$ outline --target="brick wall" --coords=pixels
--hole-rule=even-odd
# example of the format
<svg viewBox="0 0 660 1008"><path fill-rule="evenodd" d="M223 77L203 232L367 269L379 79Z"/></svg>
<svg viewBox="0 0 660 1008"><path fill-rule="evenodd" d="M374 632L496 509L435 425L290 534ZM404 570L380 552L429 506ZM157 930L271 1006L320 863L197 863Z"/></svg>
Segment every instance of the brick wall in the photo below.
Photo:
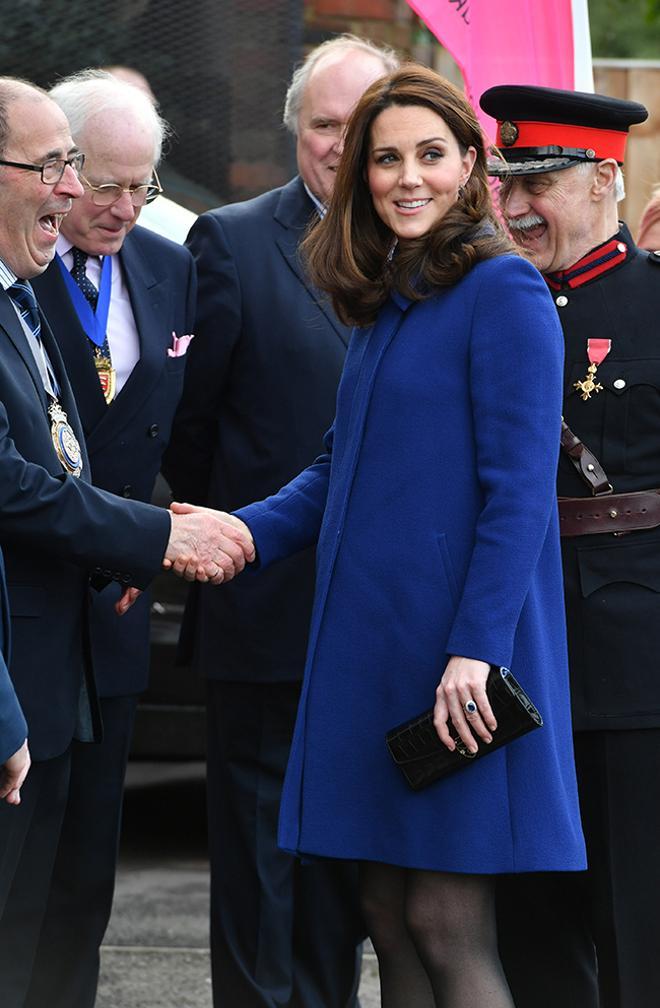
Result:
<svg viewBox="0 0 660 1008"><path fill-rule="evenodd" d="M304 45L310 48L334 34L348 32L391 46L407 55L411 53L418 20L405 0L304 0Z"/></svg>

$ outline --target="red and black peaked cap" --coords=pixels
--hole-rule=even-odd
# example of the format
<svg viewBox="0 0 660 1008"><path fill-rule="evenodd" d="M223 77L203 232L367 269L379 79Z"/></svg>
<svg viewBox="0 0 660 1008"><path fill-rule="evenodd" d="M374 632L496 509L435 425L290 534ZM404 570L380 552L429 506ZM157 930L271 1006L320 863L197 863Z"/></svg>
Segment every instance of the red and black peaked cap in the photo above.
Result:
<svg viewBox="0 0 660 1008"><path fill-rule="evenodd" d="M639 103L596 94L527 85L498 85L485 91L480 100L481 108L498 121L496 144L501 156L489 159L488 171L492 175L523 175L559 170L583 162L594 162L613 157L620 165L623 161L629 126L643 122L648 118L648 110Z"/></svg>

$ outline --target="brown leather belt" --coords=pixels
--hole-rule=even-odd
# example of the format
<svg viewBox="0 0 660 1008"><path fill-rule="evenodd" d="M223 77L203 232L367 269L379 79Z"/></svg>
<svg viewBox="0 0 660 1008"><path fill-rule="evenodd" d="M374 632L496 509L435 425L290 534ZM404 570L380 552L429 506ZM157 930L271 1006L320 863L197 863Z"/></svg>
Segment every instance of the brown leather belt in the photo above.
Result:
<svg viewBox="0 0 660 1008"><path fill-rule="evenodd" d="M612 533L620 535L631 531L654 528L660 525L660 488L643 491L617 494L606 494L590 498L558 498L561 537L601 533Z"/></svg>

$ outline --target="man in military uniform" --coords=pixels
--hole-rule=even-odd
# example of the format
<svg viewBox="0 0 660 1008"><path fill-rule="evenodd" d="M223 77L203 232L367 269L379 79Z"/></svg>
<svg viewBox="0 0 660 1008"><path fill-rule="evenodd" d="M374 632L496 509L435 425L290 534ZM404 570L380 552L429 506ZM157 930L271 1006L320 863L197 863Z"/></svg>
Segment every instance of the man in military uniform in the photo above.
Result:
<svg viewBox="0 0 660 1008"><path fill-rule="evenodd" d="M628 128L647 119L647 110L636 102L528 86L497 86L482 95L481 107L498 120L497 157L490 172L501 177L500 202L511 235L546 278L563 326L566 350L564 420L558 487L563 552L577 768L589 866L587 874L515 878L502 882L499 912L502 953L517 1008L656 1008L660 1003L660 960L655 919L660 892L660 507L660 256L636 249L626 226L617 221L617 201L624 197L621 169Z"/></svg>

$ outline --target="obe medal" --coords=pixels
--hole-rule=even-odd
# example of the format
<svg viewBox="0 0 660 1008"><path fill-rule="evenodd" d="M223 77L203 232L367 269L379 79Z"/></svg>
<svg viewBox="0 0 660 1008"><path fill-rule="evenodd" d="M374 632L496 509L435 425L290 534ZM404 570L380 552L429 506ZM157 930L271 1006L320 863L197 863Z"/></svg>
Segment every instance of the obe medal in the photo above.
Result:
<svg viewBox="0 0 660 1008"><path fill-rule="evenodd" d="M49 407L48 412L51 423L51 436L56 453L65 471L76 477L80 476L83 466L80 446L66 415L56 399Z"/></svg>
<svg viewBox="0 0 660 1008"><path fill-rule="evenodd" d="M609 353L611 348L611 340L601 339L587 339L587 355L590 362L585 379L574 383L573 388L580 392L583 401L589 400L592 394L597 394L604 388L596 379L597 368L603 361Z"/></svg>

